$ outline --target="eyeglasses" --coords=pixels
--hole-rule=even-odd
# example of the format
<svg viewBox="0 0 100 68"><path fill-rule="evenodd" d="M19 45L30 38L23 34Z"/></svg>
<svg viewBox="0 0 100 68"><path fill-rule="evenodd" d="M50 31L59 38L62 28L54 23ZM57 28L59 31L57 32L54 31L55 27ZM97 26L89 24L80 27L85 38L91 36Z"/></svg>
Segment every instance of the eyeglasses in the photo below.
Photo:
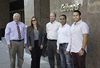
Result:
<svg viewBox="0 0 100 68"><path fill-rule="evenodd" d="M31 21L35 21L37 20L33 20Z"/></svg>

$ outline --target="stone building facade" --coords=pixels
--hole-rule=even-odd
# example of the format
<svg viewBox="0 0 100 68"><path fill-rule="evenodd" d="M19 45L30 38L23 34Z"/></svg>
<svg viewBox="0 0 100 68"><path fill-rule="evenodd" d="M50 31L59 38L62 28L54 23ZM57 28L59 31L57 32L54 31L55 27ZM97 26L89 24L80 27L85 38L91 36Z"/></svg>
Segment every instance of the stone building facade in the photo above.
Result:
<svg viewBox="0 0 100 68"><path fill-rule="evenodd" d="M88 42L88 51L87 55L86 64L87 68L100 68L100 35L99 37L100 33L100 7L99 9L100 5L100 0L79 0L82 5L81 5L79 10L82 12L82 17L83 21L84 21L89 25L90 29L89 37ZM52 12L52 11L57 13L58 17L56 18L59 19L59 15L62 14L66 14L68 18L68 23L71 25L73 21L72 18L72 12L69 12L65 11L67 12L62 12L59 10L61 5L61 4L66 3L73 4L75 0L58 0L60 1L55 0L51 1L53 0L50 0L50 12Z"/></svg>

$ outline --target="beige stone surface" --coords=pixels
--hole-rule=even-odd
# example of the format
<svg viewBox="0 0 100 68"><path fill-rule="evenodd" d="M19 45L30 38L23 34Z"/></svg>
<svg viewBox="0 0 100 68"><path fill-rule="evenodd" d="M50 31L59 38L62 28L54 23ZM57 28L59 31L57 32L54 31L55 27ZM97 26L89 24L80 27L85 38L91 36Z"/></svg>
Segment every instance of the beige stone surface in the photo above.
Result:
<svg viewBox="0 0 100 68"><path fill-rule="evenodd" d="M24 0L24 7L25 19L25 23L26 25L30 25L31 17L34 16L34 0Z"/></svg>
<svg viewBox="0 0 100 68"><path fill-rule="evenodd" d="M88 12L91 13L100 13L100 0L88 0Z"/></svg>
<svg viewBox="0 0 100 68"><path fill-rule="evenodd" d="M100 0L83 0L83 4L80 8L80 10L82 13L82 17L83 21L84 21L88 24L90 28L90 32L88 42L88 51L86 61L86 67L89 68L100 68L100 35L99 37L100 33ZM60 9L59 11L61 4L66 3L67 3L71 4L72 2L72 0L58 0L60 1L56 0L52 0L54 1L50 0L50 12L56 12L57 16L57 20L59 20L59 15L64 14L66 14L68 18L67 20L70 25L71 25L73 21L72 16L72 12L60 12Z"/></svg>

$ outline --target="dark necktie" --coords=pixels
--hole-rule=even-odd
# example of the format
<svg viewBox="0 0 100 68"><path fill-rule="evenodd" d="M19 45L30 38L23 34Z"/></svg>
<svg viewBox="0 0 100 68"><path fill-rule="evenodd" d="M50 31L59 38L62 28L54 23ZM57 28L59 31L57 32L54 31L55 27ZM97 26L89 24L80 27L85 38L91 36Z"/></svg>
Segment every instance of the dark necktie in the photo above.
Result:
<svg viewBox="0 0 100 68"><path fill-rule="evenodd" d="M18 37L20 41L21 39L21 34L20 29L18 23L16 23L17 27Z"/></svg>

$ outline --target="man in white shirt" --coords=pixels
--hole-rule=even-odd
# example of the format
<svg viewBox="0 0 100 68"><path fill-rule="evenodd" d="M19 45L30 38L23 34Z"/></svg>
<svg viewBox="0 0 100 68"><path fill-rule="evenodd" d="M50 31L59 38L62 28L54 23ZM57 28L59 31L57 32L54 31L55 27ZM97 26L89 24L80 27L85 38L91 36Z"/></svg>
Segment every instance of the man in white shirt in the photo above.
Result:
<svg viewBox="0 0 100 68"><path fill-rule="evenodd" d="M60 52L61 62L61 68L72 68L72 61L70 53L69 54L70 48L70 43L71 39L70 35L71 37L70 29L70 25L67 24L66 21L67 18L66 15L61 15L60 18L60 23L62 24L58 31L57 44L57 50L59 54Z"/></svg>
<svg viewBox="0 0 100 68"><path fill-rule="evenodd" d="M57 52L57 44L56 46L57 40L57 32L61 24L60 23L56 21L56 14L54 13L50 13L50 22L46 24L46 28L47 38L48 39L47 44L47 46L48 50L47 48L48 52L48 58L49 60L50 68L55 68L55 57L56 55L57 64L57 68L61 68L60 65L60 56Z"/></svg>
<svg viewBox="0 0 100 68"><path fill-rule="evenodd" d="M72 24L71 29L71 37L72 35L71 41L72 39L71 44L71 51L74 65L74 68L86 68L85 65L85 60L86 54L87 48L86 50L87 46L87 41L89 32L89 28L87 24L81 20L81 12L79 10L75 10L73 13L73 18L75 22Z"/></svg>

